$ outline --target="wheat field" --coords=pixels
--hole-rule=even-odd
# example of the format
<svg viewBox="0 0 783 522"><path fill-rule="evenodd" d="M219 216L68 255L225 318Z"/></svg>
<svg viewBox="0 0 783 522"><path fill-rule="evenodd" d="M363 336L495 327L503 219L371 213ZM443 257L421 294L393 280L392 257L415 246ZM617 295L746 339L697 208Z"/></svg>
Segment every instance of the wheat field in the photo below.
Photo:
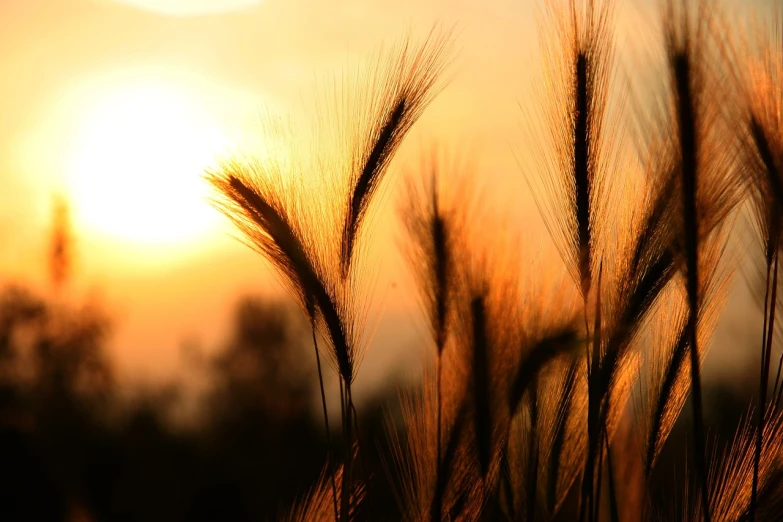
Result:
<svg viewBox="0 0 783 522"><path fill-rule="evenodd" d="M511 241L494 241L482 202L453 154L431 152L408 174L398 215L407 233L402 243L429 327L430 340L421 349L431 362L418 389L404 394L402 423L388 423L396 445L386 464L403 519L436 521L479 520L685 520L728 521L783 520L783 394L776 319L780 242L783 232L783 52L780 14L749 26L729 21L715 2L668 0L660 10L665 69L654 97L635 101L623 94L614 35L615 7L610 0L545 1L540 26L545 73L544 99L534 104L521 101L520 120L528 120L535 153L520 171L534 196L558 255L547 261L564 267L569 279L547 278L546 271L525 272L524 250ZM385 519L371 508L372 488L362 464L363 447L374 444L361 436L352 390L366 344L365 286L372 206L386 183L392 159L413 125L454 74L456 32L437 26L423 42L410 40L381 55L355 79L361 94L348 102L336 96L338 154L326 157L293 145L279 158L228 160L208 174L219 208L238 226L249 245L271 263L309 321L319 374L333 368L340 380L340 412L329 412L323 398L324 423L339 423L340 451L334 452L318 483L286 518L299 521ZM730 442L716 446L704 421L701 368L737 269L735 246L730 240L740 216L749 216L763 257L764 313L757 397ZM678 481L652 481L666 440L682 416L687 417L688 445L678 449L685 479ZM314 182L296 176L310 168L321 173ZM628 114L636 115L638 129L622 130Z"/></svg>

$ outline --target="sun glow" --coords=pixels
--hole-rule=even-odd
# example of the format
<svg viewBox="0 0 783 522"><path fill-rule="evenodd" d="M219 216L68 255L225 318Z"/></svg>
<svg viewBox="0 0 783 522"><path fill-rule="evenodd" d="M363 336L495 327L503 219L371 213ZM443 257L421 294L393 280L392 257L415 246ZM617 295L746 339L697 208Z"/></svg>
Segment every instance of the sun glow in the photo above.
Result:
<svg viewBox="0 0 783 522"><path fill-rule="evenodd" d="M136 244L180 246L192 242L210 231L218 220L217 214L206 202L207 188L202 176L204 169L212 164L224 145L222 135L207 113L181 90L163 85L152 84L123 87L91 103L75 140L69 171L69 187L76 220L79 226L112 238Z"/></svg>
<svg viewBox="0 0 783 522"><path fill-rule="evenodd" d="M115 1L160 14L172 16L190 16L210 14L216 14L249 9L260 4L261 0L115 0Z"/></svg>

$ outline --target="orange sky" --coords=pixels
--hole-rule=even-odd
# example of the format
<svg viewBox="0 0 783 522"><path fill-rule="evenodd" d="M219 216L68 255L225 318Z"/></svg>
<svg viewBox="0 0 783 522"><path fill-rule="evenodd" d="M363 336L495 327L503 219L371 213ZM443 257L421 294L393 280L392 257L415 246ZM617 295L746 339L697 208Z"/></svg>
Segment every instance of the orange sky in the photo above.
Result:
<svg viewBox="0 0 783 522"><path fill-rule="evenodd" d="M178 365L181 340L198 338L208 348L224 331L230 304L242 293L276 290L266 266L256 255L228 235L234 231L206 204L198 176L214 152L220 152L237 137L253 136L263 109L296 112L313 93L312 85L325 83L384 44L396 43L408 29L419 35L437 22L457 26L452 82L418 124L393 166L393 171L414 163L414 154L433 139L479 151L478 164L489 185L503 186L492 198L526 226L533 243L547 243L537 235L539 220L522 181L514 154L520 134L521 110L536 74L535 2L528 0L463 1L458 0L256 0L0 0L0 268L8 277L40 278L44 268L43 251L52 193L69 195L76 223L78 279L83 287L97 289L118 319L112 347L128 376L169 376ZM417 330L406 325L402 335L386 335L411 322L410 299L390 283L399 279L394 236L388 219L381 219L378 244L386 250L378 288L387 311L365 365L370 380L380 375L372 369L397 364L401 353L414 344ZM641 23L655 13L646 1L621 3L618 39L626 51L622 59L632 64L637 57L627 34L643 45L652 32ZM159 141L172 139L160 153ZM168 226L154 226L163 218Z"/></svg>

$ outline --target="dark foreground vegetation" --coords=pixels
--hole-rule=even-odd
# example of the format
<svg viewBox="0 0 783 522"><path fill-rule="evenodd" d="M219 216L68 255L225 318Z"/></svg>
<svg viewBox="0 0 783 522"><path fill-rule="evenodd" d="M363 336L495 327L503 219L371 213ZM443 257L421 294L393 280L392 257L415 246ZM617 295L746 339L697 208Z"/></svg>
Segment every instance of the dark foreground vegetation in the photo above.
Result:
<svg viewBox="0 0 783 522"><path fill-rule="evenodd" d="M778 307L778 256L783 235L783 47L778 16L768 25L731 24L712 1L662 1L660 84L630 101L618 76L611 1L574 0L547 3L541 29L546 84L529 114L521 165L560 257L544 260L548 267L562 263L566 279L534 266L512 233L493 238L488 202L474 196L476 179L434 153L411 172L400 215L408 231L404 246L430 328L432 363L419 386L385 402L386 422L379 406L357 411L354 386L371 330L366 324L373 242L368 241L374 202L397 149L423 111L445 85L452 55L450 32L435 30L419 45L407 41L369 65L306 132L271 119L264 124L287 147L259 158L237 157L208 173L218 205L276 270L300 311L256 301L242 304L227 351L209 363L213 383L199 427L178 430L165 423L164 395L121 409L101 345L104 323L100 316L9 289L1 306L3 403L4 508L11 519L256 520L274 517L300 521L355 520L635 520L779 521L783 512L783 424ZM743 215L753 216L761 266L760 367L752 382L752 396L732 400L702 384L701 368L739 258L729 238ZM340 382L340 411L327 410L323 381L334 373ZM54 282L61 250L53 248ZM300 371L305 352L313 370Z"/></svg>
<svg viewBox="0 0 783 522"><path fill-rule="evenodd" d="M318 477L328 448L321 429L313 423L310 403L313 392L310 371L281 370L302 352L302 330L288 305L256 299L244 300L237 310L234 336L221 354L203 364L212 385L202 401L203 412L198 419L182 427L172 422L172 412L179 400L175 389L141 390L131 393L116 382L105 349L106 323L98 311L51 302L20 288L7 288L0 297L0 409L0 520L77 520L263 520L291 503L295 495Z"/></svg>

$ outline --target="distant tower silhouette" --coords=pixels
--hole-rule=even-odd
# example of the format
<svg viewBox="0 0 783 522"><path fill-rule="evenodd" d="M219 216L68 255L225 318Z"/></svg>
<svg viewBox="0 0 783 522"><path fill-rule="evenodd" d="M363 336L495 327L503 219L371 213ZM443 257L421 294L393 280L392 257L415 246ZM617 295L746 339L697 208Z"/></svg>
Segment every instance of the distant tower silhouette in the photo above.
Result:
<svg viewBox="0 0 783 522"><path fill-rule="evenodd" d="M69 207L64 197L56 196L53 203L52 224L48 257L50 277L52 284L56 290L61 289L70 278L72 266L72 237Z"/></svg>

